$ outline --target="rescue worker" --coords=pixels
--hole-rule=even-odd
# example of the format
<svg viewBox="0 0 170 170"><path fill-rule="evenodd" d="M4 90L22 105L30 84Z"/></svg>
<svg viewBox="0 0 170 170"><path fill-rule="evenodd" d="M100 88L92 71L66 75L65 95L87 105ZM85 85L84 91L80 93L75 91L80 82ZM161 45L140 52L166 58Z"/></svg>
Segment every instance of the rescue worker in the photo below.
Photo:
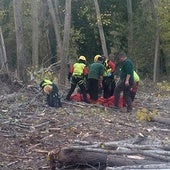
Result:
<svg viewBox="0 0 170 170"><path fill-rule="evenodd" d="M57 107L55 108L60 107L62 106L59 94L57 93L59 92L58 88L51 80L45 79L40 83L40 86L43 90L44 92L47 96L47 104L52 107Z"/></svg>
<svg viewBox="0 0 170 170"><path fill-rule="evenodd" d="M130 92L132 103L132 105L135 98L139 84L140 78L138 74L137 74L135 70L133 75L134 77L134 82L132 87L130 91Z"/></svg>
<svg viewBox="0 0 170 170"><path fill-rule="evenodd" d="M100 55L96 55L94 58L94 63L91 64L89 69L88 80L88 91L90 96L91 102L91 103L95 103L98 99L99 88L103 87L102 86L102 82L104 71L104 65L102 64L103 60L102 56Z"/></svg>
<svg viewBox="0 0 170 170"><path fill-rule="evenodd" d="M116 66L114 62L108 59L104 56L103 57L103 61L104 59L103 64L105 69L104 70L102 85L103 85L103 96L104 98L108 98L112 96L113 96L114 91L115 87L115 85L114 74Z"/></svg>
<svg viewBox="0 0 170 170"><path fill-rule="evenodd" d="M137 71L134 71L133 74L134 78L134 82L130 90L130 95L132 103L131 104L133 108L134 103L133 102L135 98L137 91L140 79L139 75L135 72ZM126 106L126 102L124 98L124 106Z"/></svg>
<svg viewBox="0 0 170 170"><path fill-rule="evenodd" d="M122 64L120 76L120 79L115 88L114 93L114 110L120 109L119 108L119 102L120 94L123 90L123 93L126 105L127 105L127 112L131 112L132 110L132 101L131 97L130 90L131 89L134 82L134 78L133 74L134 70L134 66L131 60L127 58L126 54L122 52L123 53L119 53L118 56L119 62Z"/></svg>
<svg viewBox="0 0 170 170"><path fill-rule="evenodd" d="M86 88L85 81L87 78L88 73L88 69L85 63L86 63L86 59L85 56L81 56L78 58L78 62L77 62L72 66L71 67L68 75L68 79L70 82L70 78L71 80L71 87L67 95L66 100L70 100L70 98L76 87L78 85L80 89L83 96L83 98L84 102L89 103L87 99ZM72 80L71 78L72 77Z"/></svg>

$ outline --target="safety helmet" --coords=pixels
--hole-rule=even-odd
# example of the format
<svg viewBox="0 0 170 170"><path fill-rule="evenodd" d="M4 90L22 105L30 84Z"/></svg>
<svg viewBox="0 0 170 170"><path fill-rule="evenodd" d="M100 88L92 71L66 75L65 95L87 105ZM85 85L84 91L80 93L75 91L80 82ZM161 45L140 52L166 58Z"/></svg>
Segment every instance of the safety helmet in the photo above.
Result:
<svg viewBox="0 0 170 170"><path fill-rule="evenodd" d="M96 55L94 58L94 62L97 62L100 57L101 59L101 55Z"/></svg>
<svg viewBox="0 0 170 170"><path fill-rule="evenodd" d="M52 86L50 85L46 85L45 87L44 85L43 91L47 94L49 94L52 90Z"/></svg>
<svg viewBox="0 0 170 170"><path fill-rule="evenodd" d="M47 85L52 85L53 83L51 80L45 79L40 83L40 87L42 88Z"/></svg>
<svg viewBox="0 0 170 170"><path fill-rule="evenodd" d="M77 59L80 60L86 61L86 57L85 56L81 56Z"/></svg>

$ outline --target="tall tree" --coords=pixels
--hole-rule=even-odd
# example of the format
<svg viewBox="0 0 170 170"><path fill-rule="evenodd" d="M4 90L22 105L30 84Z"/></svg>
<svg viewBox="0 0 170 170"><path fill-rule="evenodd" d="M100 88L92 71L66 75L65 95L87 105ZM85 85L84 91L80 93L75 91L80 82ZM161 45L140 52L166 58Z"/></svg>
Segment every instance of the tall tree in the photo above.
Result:
<svg viewBox="0 0 170 170"><path fill-rule="evenodd" d="M108 53L106 44L105 35L104 34L103 27L101 19L100 8L99 7L98 0L94 0L95 8L96 10L97 22L99 30L100 36L102 47L103 52L104 56L108 57Z"/></svg>
<svg viewBox="0 0 170 170"><path fill-rule="evenodd" d="M166 76L167 79L169 74L170 76L170 62L167 61L170 61L170 43L170 21L170 17L169 13L170 9L170 1L168 0L161 0L159 1L158 2L158 8L157 8L159 16L159 20L160 42L160 69L161 79L164 76Z"/></svg>
<svg viewBox="0 0 170 170"><path fill-rule="evenodd" d="M8 73L8 67L7 58L5 46L4 40L1 27L0 28L0 67L1 71L4 71Z"/></svg>
<svg viewBox="0 0 170 170"><path fill-rule="evenodd" d="M132 0L127 0L127 4L128 18L128 54L131 55L132 55L133 47L133 15L132 4Z"/></svg>
<svg viewBox="0 0 170 170"><path fill-rule="evenodd" d="M155 23L156 30L155 28L156 32L155 33L155 48L154 59L154 63L153 78L153 82L156 82L158 78L158 72L160 67L159 66L159 61L158 63L159 57L160 41L159 43L160 39L159 35L160 37L159 33L160 35L159 27L159 23L158 12L157 8L158 2L157 0L151 0L151 1L153 5L153 11Z"/></svg>
<svg viewBox="0 0 170 170"><path fill-rule="evenodd" d="M26 82L27 78L26 75L26 71L25 66L26 68L26 63L24 47L23 29L22 18L22 0L13 0L14 15L15 25L16 36L17 50L17 75L20 81L21 80L25 82Z"/></svg>
<svg viewBox="0 0 170 170"><path fill-rule="evenodd" d="M55 35L56 35L57 47L57 58L58 60L61 59L62 55L61 57L62 53L62 42L60 34L59 25L58 17L56 17L54 7L51 0L47 0L48 5L49 9L52 19L54 27ZM57 6L56 8L58 8Z"/></svg>
<svg viewBox="0 0 170 170"><path fill-rule="evenodd" d="M65 3L65 14L64 31L63 43L62 50L62 57L61 61L60 78L60 83L61 85L65 85L66 81L66 76L68 73L68 57L69 45L70 35L71 19L71 0L66 0Z"/></svg>
<svg viewBox="0 0 170 170"><path fill-rule="evenodd" d="M39 44L38 46L39 42L39 28L38 13L38 2L39 4L38 0L32 0L32 25L33 29L32 42L32 64L35 69L37 65L38 67L38 48Z"/></svg>

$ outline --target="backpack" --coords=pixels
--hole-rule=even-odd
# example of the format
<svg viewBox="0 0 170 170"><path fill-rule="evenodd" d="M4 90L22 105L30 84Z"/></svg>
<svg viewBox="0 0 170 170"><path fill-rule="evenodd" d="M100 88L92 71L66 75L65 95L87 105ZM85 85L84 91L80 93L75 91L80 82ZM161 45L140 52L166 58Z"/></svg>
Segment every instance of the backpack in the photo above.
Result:
<svg viewBox="0 0 170 170"><path fill-rule="evenodd" d="M47 94L47 102L49 106L57 108L60 107L62 107L61 100L59 93L58 87L53 83L53 85L52 83L53 88L52 92L49 94Z"/></svg>

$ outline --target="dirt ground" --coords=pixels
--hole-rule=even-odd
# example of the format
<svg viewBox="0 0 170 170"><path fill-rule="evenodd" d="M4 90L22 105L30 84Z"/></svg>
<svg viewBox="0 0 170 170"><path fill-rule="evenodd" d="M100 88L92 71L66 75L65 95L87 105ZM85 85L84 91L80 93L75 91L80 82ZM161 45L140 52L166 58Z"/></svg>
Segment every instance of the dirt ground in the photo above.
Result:
<svg viewBox="0 0 170 170"><path fill-rule="evenodd" d="M123 108L121 111L116 112L110 107L106 107L96 104L95 105L82 103L70 102L63 102L62 107L57 109L46 106L45 97L38 87L32 86L23 86L13 83L1 83L0 100L1 104L0 109L0 170L43 170L50 169L49 167L48 152L54 149L70 145L76 140L82 141L101 142L117 141L132 138L136 136L140 133L151 138L162 140L162 142L170 143L170 132L169 127L170 125L153 121L139 120L137 117L137 113L144 108L151 112L157 111L157 113L162 114L170 115L170 93L156 88L153 84L146 81L141 84L138 91L135 101L135 105L132 113L126 113ZM67 92L60 88L60 91L63 95Z"/></svg>

